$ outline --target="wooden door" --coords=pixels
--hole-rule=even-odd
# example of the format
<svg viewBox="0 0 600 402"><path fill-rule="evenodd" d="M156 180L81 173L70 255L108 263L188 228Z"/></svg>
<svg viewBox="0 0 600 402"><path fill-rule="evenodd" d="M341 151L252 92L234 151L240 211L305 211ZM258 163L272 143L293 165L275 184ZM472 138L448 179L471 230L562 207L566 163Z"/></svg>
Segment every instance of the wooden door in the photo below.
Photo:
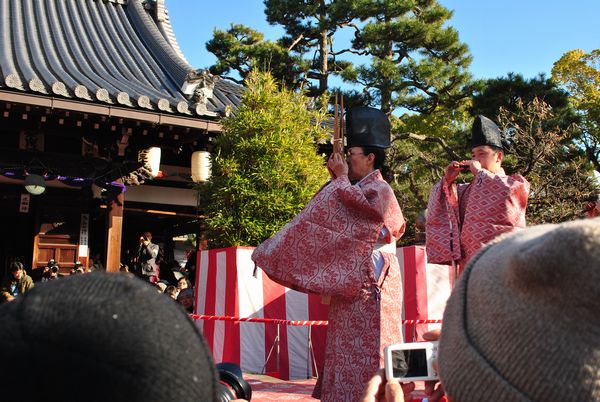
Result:
<svg viewBox="0 0 600 402"><path fill-rule="evenodd" d="M34 245L32 267L34 270L41 270L48 265L48 262L53 258L60 268L59 273L63 275L69 274L75 265L75 261L80 261L85 268L87 265L87 254L79 255L81 214L55 210L53 211L44 211L41 217L38 231L34 238Z"/></svg>
<svg viewBox="0 0 600 402"><path fill-rule="evenodd" d="M68 274L74 266L78 256L78 245L76 240L67 235L60 235L48 234L41 231L35 236L34 245L33 267L36 269L45 267L52 258L59 265L61 274Z"/></svg>

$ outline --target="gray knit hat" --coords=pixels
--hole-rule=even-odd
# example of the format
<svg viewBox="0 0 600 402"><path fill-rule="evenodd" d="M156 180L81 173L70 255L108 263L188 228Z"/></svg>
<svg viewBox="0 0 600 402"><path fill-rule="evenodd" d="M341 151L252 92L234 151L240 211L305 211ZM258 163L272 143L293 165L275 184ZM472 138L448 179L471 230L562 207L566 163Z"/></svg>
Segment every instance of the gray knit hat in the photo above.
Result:
<svg viewBox="0 0 600 402"><path fill-rule="evenodd" d="M469 262L449 300L444 314L439 356L440 376L451 402L483 401L583 401L600 400L600 218L554 225L540 225L505 236L484 248Z"/></svg>
<svg viewBox="0 0 600 402"><path fill-rule="evenodd" d="M216 399L217 381L216 368L200 333L182 308L166 295L158 294L154 286L123 274L91 273L43 283L13 301L0 306L0 359L3 368L0 377L0 388L12 396L7 398L14 401L84 401L88 402L125 401L211 401Z"/></svg>

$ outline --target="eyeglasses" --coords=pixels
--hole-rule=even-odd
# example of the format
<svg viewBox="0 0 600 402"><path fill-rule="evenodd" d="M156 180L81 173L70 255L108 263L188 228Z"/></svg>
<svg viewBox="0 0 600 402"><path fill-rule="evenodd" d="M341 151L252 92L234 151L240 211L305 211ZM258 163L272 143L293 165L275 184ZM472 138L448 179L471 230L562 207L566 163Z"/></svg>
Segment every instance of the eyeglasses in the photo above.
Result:
<svg viewBox="0 0 600 402"><path fill-rule="evenodd" d="M355 152L353 153L349 151L347 152L346 153L346 157L349 158L353 156L354 155L366 155L362 152Z"/></svg>

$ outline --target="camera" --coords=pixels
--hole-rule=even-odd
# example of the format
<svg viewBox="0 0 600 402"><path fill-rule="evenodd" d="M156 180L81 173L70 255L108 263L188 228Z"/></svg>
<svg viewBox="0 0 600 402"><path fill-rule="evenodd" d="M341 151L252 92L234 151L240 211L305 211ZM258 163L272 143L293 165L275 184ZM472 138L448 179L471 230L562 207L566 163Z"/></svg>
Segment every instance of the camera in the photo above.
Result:
<svg viewBox="0 0 600 402"><path fill-rule="evenodd" d="M42 281L54 280L55 279L59 276L60 268L58 264L56 263L54 259L50 259L52 260L49 260L47 265L44 269L42 273Z"/></svg>
<svg viewBox="0 0 600 402"><path fill-rule="evenodd" d="M236 399L242 399L250 401L252 396L252 390L250 384L244 380L241 369L237 364L225 362L216 365L219 375L219 381L217 393L217 400L220 402L225 402L232 401Z"/></svg>
<svg viewBox="0 0 600 402"><path fill-rule="evenodd" d="M401 382L414 381L439 380L438 372L433 366L433 361L437 359L438 342L416 342L414 343L408 343L396 344L388 346L384 349L384 362L386 377L388 379L394 378Z"/></svg>

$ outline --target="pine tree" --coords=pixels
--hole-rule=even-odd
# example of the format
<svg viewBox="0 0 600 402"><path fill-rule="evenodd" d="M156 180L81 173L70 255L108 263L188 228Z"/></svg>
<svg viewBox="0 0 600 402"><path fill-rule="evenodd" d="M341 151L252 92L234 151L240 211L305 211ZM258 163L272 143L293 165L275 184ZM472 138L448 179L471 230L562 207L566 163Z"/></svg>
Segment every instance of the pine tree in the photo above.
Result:
<svg viewBox="0 0 600 402"><path fill-rule="evenodd" d="M471 94L469 67L471 60L467 46L459 41L457 31L446 25L452 13L433 0L396 0L364 1L356 0L351 2L353 15L361 23L355 25L355 34L352 43L352 51L357 54L371 56L371 64L356 67L348 66L341 74L346 81L361 84L370 95L370 103L380 105L381 109L388 114L400 108L420 113L430 114L440 106L453 108L465 101Z"/></svg>
<svg viewBox="0 0 600 402"><path fill-rule="evenodd" d="M243 81L254 69L269 71L276 80L283 83L290 88L297 88L301 86L303 78L303 73L307 68L306 64L301 58L290 54L280 41L273 42L265 39L262 33L240 24L232 24L230 28L226 31L214 29L213 38L206 43L206 48L217 57L217 62L209 68L210 72L217 75L227 75L234 71L239 74L241 80L229 77L239 82Z"/></svg>
<svg viewBox="0 0 600 402"><path fill-rule="evenodd" d="M267 21L272 24L280 24L285 30L286 36L280 40L288 46L288 51L293 53L302 58L308 57L307 62L309 69L306 73L306 83L310 80L316 80L317 84L310 84L305 88L310 96L317 97L325 93L329 89L328 78L330 74L343 69L349 65L347 61L337 60L333 44L333 37L339 30L351 23L354 18L347 0L311 0L307 1L289 0L264 0Z"/></svg>

